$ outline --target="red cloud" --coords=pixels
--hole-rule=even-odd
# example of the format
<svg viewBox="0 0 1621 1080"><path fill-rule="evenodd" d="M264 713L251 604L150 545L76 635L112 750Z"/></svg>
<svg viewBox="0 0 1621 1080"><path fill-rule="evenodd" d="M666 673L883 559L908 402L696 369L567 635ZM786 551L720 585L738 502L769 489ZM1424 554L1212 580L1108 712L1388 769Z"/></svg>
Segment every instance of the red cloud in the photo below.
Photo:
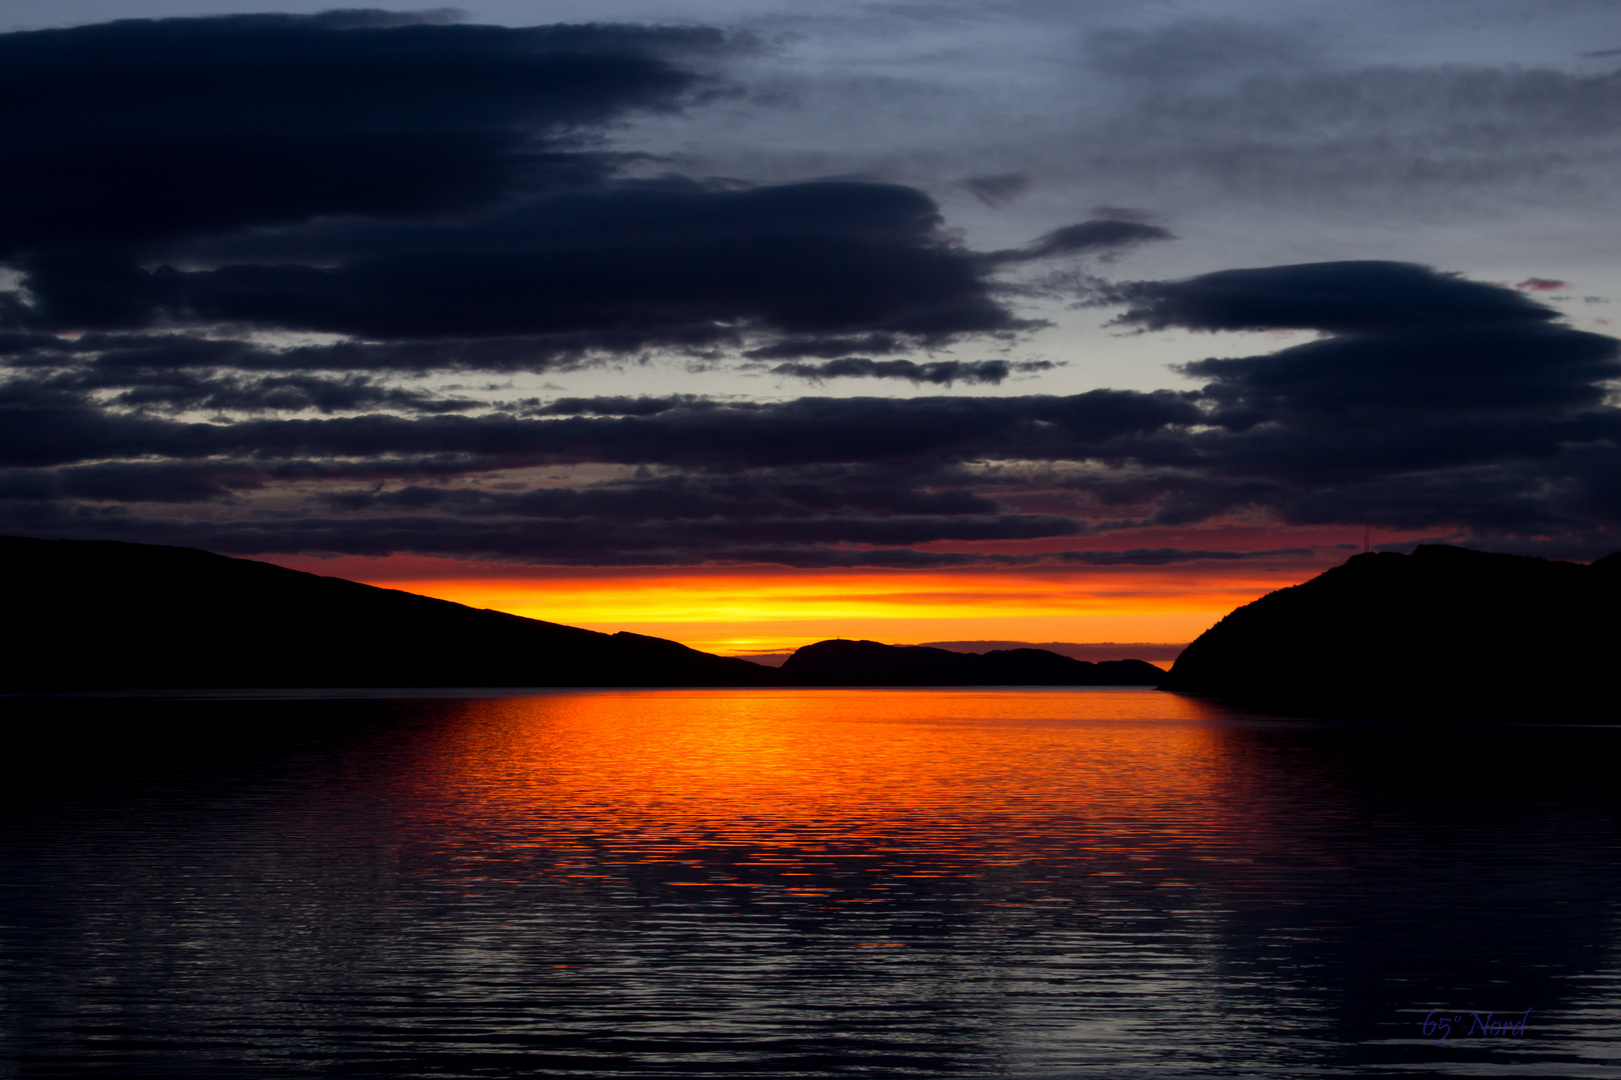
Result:
<svg viewBox="0 0 1621 1080"><path fill-rule="evenodd" d="M1571 287L1568 283L1561 280L1532 277L1513 285L1517 290L1526 291L1549 292Z"/></svg>

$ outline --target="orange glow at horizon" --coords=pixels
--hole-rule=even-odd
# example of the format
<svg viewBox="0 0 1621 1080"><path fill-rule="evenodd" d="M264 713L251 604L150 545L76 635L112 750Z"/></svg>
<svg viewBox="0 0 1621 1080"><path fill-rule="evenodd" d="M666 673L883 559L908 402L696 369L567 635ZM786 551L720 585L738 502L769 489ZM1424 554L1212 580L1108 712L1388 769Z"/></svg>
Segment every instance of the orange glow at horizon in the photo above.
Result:
<svg viewBox="0 0 1621 1080"><path fill-rule="evenodd" d="M334 559L274 558L277 564L538 619L609 632L623 630L673 639L703 651L743 655L787 651L828 637L863 638L902 644L933 640L1187 642L1232 609L1324 569L1292 562L1273 568L1258 565L983 569L941 571L793 570L780 567L626 569L527 567L420 558Z"/></svg>

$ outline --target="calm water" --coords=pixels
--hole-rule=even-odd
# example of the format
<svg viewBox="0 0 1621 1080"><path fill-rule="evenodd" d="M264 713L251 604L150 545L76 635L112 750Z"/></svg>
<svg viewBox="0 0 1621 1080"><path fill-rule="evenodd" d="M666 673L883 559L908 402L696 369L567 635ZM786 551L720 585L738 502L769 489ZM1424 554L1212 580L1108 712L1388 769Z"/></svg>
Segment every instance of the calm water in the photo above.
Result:
<svg viewBox="0 0 1621 1080"><path fill-rule="evenodd" d="M1620 729L1353 726L1246 717L1155 691L794 691L598 691L480 699L8 702L0 816L0 1076L745 1076L1048 1077L1403 1075L1621 1077L1621 838ZM1524 1020L1524 1035L1472 1033L1470 1012ZM1423 1034L1432 1011L1451 1026Z"/></svg>

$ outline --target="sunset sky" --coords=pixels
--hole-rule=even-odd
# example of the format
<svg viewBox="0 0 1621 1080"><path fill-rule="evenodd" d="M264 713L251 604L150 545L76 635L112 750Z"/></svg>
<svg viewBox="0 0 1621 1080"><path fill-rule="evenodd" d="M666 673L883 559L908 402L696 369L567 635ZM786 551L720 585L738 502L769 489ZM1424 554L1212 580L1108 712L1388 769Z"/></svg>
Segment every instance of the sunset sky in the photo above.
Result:
<svg viewBox="0 0 1621 1080"><path fill-rule="evenodd" d="M717 652L768 655L832 635L893 641L1186 642L1236 605L1339 563L1365 545L1403 551L1424 540L1585 561L1621 548L1621 256L1621 25L1613 2L1148 3L486 2L417 14L180 0L0 0L0 491L0 533L187 545L597 629L637 629Z"/></svg>

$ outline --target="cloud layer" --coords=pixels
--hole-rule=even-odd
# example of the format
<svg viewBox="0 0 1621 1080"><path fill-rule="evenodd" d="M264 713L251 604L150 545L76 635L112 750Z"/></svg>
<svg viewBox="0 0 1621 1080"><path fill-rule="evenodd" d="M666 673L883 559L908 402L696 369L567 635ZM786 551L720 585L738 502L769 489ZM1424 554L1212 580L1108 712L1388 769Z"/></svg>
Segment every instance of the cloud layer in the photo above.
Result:
<svg viewBox="0 0 1621 1080"><path fill-rule="evenodd" d="M1257 355L1186 363L1188 390L970 394L1059 367L1053 360L937 360L926 351L960 341L1007 346L1036 325L1006 277L1040 260L1098 258L1172 235L1118 215L1062 226L1015 248L976 252L954 235L932 197L906 184L852 177L763 184L631 171L605 139L626 117L690 112L733 90L710 69L748 44L711 30L596 26L511 29L344 13L145 21L0 35L0 86L42 107L0 118L0 260L15 286L0 297L0 529L184 543L230 552L421 553L608 565L767 561L799 566L1146 565L1235 558L1245 553L1148 541L1144 531L1241 519L1301 525L1370 525L1596 554L1618 545L1618 342L1574 329L1526 293L1406 263L1358 261L1228 270L1175 281L1092 282L1089 297L1127 331L1313 331L1317 339ZM928 396L755 400L675 395L493 400L470 379L633 360L652 349L812 383L862 379ZM1029 185L1013 173L962 182L989 204L1018 197ZM1097 61L1127 63L1145 43L1121 37Z"/></svg>
<svg viewBox="0 0 1621 1080"><path fill-rule="evenodd" d="M1097 391L1064 397L803 398L782 402L724 402L692 397L562 400L523 412L194 421L111 410L66 393L12 386L0 430L0 491L15 522L71 532L182 539L232 551L417 551L565 562L668 564L763 560L802 565L937 565L1050 558L1096 564L1224 557L1220 551L1140 549L1129 542L1134 528L1195 524L1258 510L1286 524L1361 524L1502 538L1575 537L1602 548L1616 538L1620 412L1608 400L1621 369L1616 340L1565 328L1519 294L1403 264L1364 263L1281 267L1122 286L1128 322L1230 328L1314 326L1324 337L1272 353L1189 364L1206 385L1190 392ZM168 521L153 504L231 500L270 489L300 494L298 513ZM1120 533L1121 551L1021 555L1006 543ZM608 470L585 485L556 470ZM979 555L937 547L968 542L990 546Z"/></svg>

